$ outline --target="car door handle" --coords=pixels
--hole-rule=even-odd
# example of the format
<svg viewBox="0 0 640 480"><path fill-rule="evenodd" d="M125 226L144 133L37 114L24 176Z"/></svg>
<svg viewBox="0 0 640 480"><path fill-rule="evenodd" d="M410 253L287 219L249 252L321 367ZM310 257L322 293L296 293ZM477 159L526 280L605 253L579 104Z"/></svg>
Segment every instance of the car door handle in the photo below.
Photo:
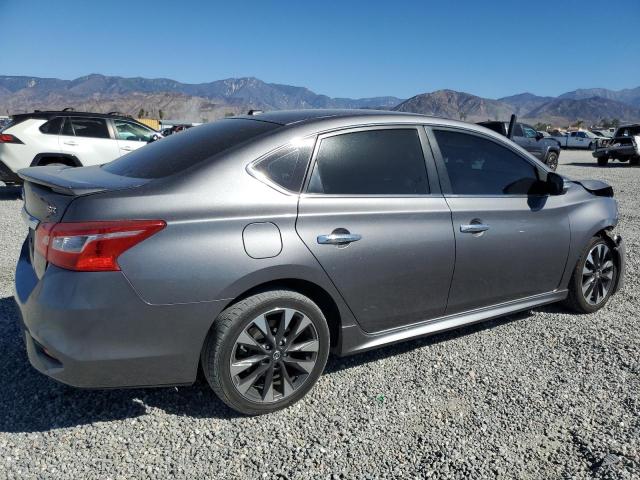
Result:
<svg viewBox="0 0 640 480"><path fill-rule="evenodd" d="M318 235L317 240L318 244L344 245L360 240L362 236L358 234L352 234L348 232L344 233L340 233L332 232L331 234L325 235Z"/></svg>
<svg viewBox="0 0 640 480"><path fill-rule="evenodd" d="M469 224L465 225L460 225L460 231L463 233L480 233L489 230L489 225L483 224Z"/></svg>
<svg viewBox="0 0 640 480"><path fill-rule="evenodd" d="M121 147L122 150L129 151L133 151L134 149L133 147L129 146L125 146Z"/></svg>
<svg viewBox="0 0 640 480"><path fill-rule="evenodd" d="M72 146L76 146L78 145L77 142L71 141L64 141L63 143L66 145Z"/></svg>

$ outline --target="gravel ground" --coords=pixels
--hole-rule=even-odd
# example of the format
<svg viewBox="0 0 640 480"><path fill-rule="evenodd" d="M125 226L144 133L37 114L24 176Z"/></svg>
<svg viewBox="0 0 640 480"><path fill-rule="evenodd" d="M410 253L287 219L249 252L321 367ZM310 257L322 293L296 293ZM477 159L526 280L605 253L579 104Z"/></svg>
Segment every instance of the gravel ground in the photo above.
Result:
<svg viewBox="0 0 640 480"><path fill-rule="evenodd" d="M626 239L628 258L627 286L600 313L584 316L572 315L553 305L464 329L347 358L331 358L324 376L306 399L283 412L257 418L239 417L220 403L204 384L183 388L112 391L83 391L57 384L30 368L18 329L12 295L13 270L24 231L19 215L21 204L14 190L0 188L0 478L204 478L488 478L640 478L640 322L638 315L640 264L640 169L615 163L605 170L597 168L588 152L562 152L559 172L578 178L601 178L613 184L622 209L619 230Z"/></svg>

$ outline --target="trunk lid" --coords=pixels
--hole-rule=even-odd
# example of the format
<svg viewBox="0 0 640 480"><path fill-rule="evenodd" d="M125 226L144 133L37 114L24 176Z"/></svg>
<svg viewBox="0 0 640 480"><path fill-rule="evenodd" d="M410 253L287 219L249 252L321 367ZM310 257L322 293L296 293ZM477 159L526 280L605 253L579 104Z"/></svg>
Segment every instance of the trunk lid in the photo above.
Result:
<svg viewBox="0 0 640 480"><path fill-rule="evenodd" d="M36 229L40 223L59 223L68 207L76 198L101 192L140 187L150 180L125 177L109 173L98 166L77 168L62 166L47 166L45 167L33 167L20 170L18 174L24 181L24 210L23 214L29 229L27 238L30 258L37 275L40 279L46 268L46 259L35 250L34 246Z"/></svg>

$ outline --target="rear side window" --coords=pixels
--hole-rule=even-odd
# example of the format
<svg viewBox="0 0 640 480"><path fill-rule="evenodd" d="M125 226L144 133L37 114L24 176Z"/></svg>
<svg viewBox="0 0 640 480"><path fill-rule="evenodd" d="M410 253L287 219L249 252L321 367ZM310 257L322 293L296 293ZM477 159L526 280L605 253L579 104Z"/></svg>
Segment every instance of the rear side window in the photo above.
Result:
<svg viewBox="0 0 640 480"><path fill-rule="evenodd" d="M43 124L40 128L41 133L56 135L60 133L62 125L64 121L64 117L56 117Z"/></svg>
<svg viewBox="0 0 640 480"><path fill-rule="evenodd" d="M108 127L105 119L95 118L69 117L75 136L80 137L103 138L110 138Z"/></svg>
<svg viewBox="0 0 640 480"><path fill-rule="evenodd" d="M279 128L280 124L246 119L225 119L190 129L175 135L157 141L141 148L103 166L108 172L124 176L138 178L161 178L181 172L222 152L256 137Z"/></svg>
<svg viewBox="0 0 640 480"><path fill-rule="evenodd" d="M300 192L309 160L313 150L315 138L306 138L292 142L288 145L277 150L258 162L253 168L256 171L262 174L278 185L288 190L295 192Z"/></svg>
<svg viewBox="0 0 640 480"><path fill-rule="evenodd" d="M318 151L314 168L308 188L309 193L371 195L412 195L429 193L425 161L417 129L380 129L342 134L322 139Z"/></svg>
<svg viewBox="0 0 640 480"><path fill-rule="evenodd" d="M538 171L533 165L509 149L500 145L493 141L465 133L441 130L433 130L444 161L451 186L451 193L462 195L521 195L542 193L541 183L538 178Z"/></svg>

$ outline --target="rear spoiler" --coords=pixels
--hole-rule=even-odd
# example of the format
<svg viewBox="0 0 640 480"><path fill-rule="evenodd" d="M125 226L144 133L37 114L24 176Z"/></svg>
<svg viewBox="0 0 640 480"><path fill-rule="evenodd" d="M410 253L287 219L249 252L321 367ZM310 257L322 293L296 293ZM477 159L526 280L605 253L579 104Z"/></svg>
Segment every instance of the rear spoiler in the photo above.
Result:
<svg viewBox="0 0 640 480"><path fill-rule="evenodd" d="M148 179L133 178L111 174L99 166L79 168L66 166L44 166L21 169L17 173L24 181L47 187L54 192L66 195L77 196L92 194L106 191L137 187L149 183Z"/></svg>

